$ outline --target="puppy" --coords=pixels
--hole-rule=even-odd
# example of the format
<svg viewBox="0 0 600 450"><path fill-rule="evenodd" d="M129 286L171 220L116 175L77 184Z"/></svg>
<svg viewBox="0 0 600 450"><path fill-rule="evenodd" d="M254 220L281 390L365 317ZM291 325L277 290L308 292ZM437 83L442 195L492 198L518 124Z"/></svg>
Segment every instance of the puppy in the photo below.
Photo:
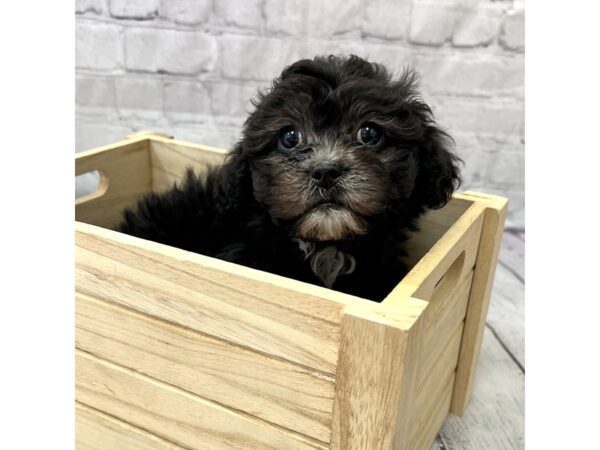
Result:
<svg viewBox="0 0 600 450"><path fill-rule="evenodd" d="M270 90L259 93L254 110L245 122L242 137L221 166L201 176L189 171L181 184L164 193L149 193L133 207L124 211L124 219L117 229L128 234L333 289L381 302L407 272L403 259L407 234L416 229L417 219L429 208L439 208L445 204L459 184L458 158L452 153L452 139L435 124L430 107L418 96L415 73L409 70L395 81L383 66L355 57L329 57L300 60L286 68Z"/></svg>

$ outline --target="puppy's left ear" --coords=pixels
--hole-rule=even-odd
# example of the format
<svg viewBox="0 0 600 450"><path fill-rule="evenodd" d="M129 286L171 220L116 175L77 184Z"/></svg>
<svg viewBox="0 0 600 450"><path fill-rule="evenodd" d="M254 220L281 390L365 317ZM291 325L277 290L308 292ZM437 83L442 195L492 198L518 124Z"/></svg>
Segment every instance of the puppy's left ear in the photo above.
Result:
<svg viewBox="0 0 600 450"><path fill-rule="evenodd" d="M454 145L454 141L449 135L432 124L428 124L425 128L424 137L419 149L419 173L416 180L416 188L414 193L418 198L419 203L425 205L429 208L436 209L443 207L450 199L453 193L460 185L460 170L458 165L463 161L452 152Z"/></svg>
<svg viewBox="0 0 600 450"><path fill-rule="evenodd" d="M248 197L252 194L250 170L246 155L244 154L241 143L238 143L226 157L224 164L220 167L218 172L211 173L208 175L214 177L215 181L215 186L219 193L219 197L223 199L231 206L235 208L244 203Z"/></svg>

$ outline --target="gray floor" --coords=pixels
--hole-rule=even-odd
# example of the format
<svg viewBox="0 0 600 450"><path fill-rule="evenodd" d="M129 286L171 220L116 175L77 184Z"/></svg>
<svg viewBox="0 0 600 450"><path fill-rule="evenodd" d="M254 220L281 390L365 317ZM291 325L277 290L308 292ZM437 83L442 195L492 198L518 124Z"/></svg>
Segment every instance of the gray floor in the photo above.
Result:
<svg viewBox="0 0 600 450"><path fill-rule="evenodd" d="M525 376L524 341L524 233L516 232L505 232L494 282L490 307L472 397L464 417L448 416L431 450L445 450L524 449L524 380Z"/></svg>

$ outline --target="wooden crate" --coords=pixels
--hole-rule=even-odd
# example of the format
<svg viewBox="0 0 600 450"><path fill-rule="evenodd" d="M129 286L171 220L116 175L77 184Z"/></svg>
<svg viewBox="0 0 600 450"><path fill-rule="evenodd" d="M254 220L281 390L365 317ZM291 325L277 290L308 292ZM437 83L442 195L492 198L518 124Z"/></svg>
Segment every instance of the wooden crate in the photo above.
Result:
<svg viewBox="0 0 600 450"><path fill-rule="evenodd" d="M102 175L98 191L76 201L76 408L78 448L119 449L241 448L428 449L448 413L462 414L467 405L481 343L507 203L505 198L469 192L457 195L441 210L433 211L422 219L422 229L410 240L410 272L381 304L112 231L122 209L150 189L164 190L181 177L187 165L199 169L222 162L224 150L195 145L152 134L140 134L115 144L76 155L76 175L96 170Z"/></svg>

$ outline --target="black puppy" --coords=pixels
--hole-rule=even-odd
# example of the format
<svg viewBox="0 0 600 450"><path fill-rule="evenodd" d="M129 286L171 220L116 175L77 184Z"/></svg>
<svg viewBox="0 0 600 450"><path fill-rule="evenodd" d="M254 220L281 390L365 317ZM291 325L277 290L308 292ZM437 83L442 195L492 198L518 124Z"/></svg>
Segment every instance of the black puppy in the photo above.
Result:
<svg viewBox="0 0 600 450"><path fill-rule="evenodd" d="M452 139L435 125L430 108L418 96L414 72L407 71L397 80L393 80L384 67L354 56L346 58L331 56L299 61L286 68L268 92L259 93L254 110L245 122L241 141L235 145L224 165L200 176L188 171L184 182L164 194L150 193L133 208L126 210L118 230L128 234L334 289L380 302L407 272L402 261L407 232L415 229L418 217L427 209L443 207L459 184L458 158L451 153Z"/></svg>

